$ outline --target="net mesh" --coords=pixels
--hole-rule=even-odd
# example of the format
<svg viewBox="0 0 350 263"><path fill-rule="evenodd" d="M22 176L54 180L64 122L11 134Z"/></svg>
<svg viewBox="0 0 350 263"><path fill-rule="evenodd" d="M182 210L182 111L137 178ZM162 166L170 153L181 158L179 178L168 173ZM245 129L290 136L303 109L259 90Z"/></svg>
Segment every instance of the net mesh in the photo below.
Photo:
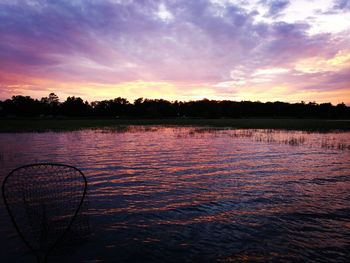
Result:
<svg viewBox="0 0 350 263"><path fill-rule="evenodd" d="M85 177L80 170L70 166L55 164L35 164L21 167L11 172L5 181L3 187L3 194L7 208L19 234L30 249L37 254L47 254L55 248L56 249L68 241L79 239L87 236L90 232L87 214L88 204L85 198L87 186Z"/></svg>

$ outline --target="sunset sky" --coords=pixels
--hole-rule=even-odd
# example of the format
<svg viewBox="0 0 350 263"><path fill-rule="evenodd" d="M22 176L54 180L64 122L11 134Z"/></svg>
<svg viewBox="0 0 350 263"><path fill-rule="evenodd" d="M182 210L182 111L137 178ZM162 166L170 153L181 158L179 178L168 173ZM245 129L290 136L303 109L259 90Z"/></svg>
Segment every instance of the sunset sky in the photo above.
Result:
<svg viewBox="0 0 350 263"><path fill-rule="evenodd" d="M140 97L174 100L213 99L276 101L297 102L303 101L330 102L334 104L344 102L350 106L350 0L172 0L166 1L144 0L45 0L0 0L0 100L19 94L40 98L54 91L63 101L68 96L79 96L90 101L123 97L131 101Z"/></svg>

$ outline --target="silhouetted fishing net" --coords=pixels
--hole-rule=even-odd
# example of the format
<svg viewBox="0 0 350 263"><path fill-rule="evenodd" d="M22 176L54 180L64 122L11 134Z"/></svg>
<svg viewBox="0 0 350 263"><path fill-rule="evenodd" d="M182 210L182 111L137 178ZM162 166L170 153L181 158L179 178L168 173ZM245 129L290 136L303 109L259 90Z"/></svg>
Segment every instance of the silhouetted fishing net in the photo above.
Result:
<svg viewBox="0 0 350 263"><path fill-rule="evenodd" d="M3 184L3 197L10 216L19 234L25 243L36 255L39 261L45 262L48 254L55 250L61 245L71 240L84 237L89 234L89 224L87 214L87 204L84 200L87 189L87 183L84 174L79 170L74 167L60 164L35 164L20 167L14 170L8 175Z"/></svg>

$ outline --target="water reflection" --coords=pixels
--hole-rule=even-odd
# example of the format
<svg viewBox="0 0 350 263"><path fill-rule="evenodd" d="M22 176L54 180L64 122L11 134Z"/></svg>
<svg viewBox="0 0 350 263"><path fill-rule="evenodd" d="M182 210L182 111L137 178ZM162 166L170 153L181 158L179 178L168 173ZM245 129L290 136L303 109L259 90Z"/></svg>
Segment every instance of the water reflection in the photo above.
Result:
<svg viewBox="0 0 350 263"><path fill-rule="evenodd" d="M309 260L333 262L346 262L349 258L350 226L350 152L348 148L350 133L314 133L291 131L261 130L242 130L163 127L138 127L133 126L109 130L91 130L57 133L0 134L0 164L1 177L11 169L24 163L53 161L72 164L82 169L88 178L91 223L95 233L93 239L77 249L64 261L77 262L83 260L99 260L103 262L128 261L172 262L211 261L225 262L240 261L302 261ZM5 257L20 263L23 250L7 221L1 224L1 245L7 250ZM2 207L0 217L6 218ZM57 263L63 260L57 257Z"/></svg>

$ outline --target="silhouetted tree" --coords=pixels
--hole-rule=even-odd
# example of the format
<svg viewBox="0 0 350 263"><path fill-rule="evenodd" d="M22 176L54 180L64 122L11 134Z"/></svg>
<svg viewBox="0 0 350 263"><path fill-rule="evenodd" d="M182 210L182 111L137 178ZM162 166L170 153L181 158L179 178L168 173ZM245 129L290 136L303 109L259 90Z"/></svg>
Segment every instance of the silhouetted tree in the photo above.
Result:
<svg viewBox="0 0 350 263"><path fill-rule="evenodd" d="M2 104L3 110L5 113L5 115L11 115L27 117L28 116L33 116L38 115L42 112L42 107L39 101L35 100L28 96L24 96L18 95L17 96L13 96L11 100L5 100L4 104L3 102Z"/></svg>
<svg viewBox="0 0 350 263"><path fill-rule="evenodd" d="M59 99L57 95L53 93L50 93L48 97L42 97L40 101L44 110L43 114L46 115L51 115L56 116L59 112L59 108L60 104Z"/></svg>
<svg viewBox="0 0 350 263"><path fill-rule="evenodd" d="M27 96L18 95L4 101L0 101L0 116L9 116L30 117L42 115L61 115L78 117L89 116L148 118L174 118L181 117L204 118L230 118L261 117L278 118L282 117L295 118L350 118L350 108L343 103L334 106L330 103L326 103L318 104L314 102L305 103L303 100L300 103L270 102L263 103L258 101L254 102L248 101L243 101L239 102L226 100L220 101L204 99L195 101L186 101L188 102L176 101L172 102L161 99L149 99L139 98L134 101L134 103L130 103L127 99L119 97L111 100L95 101L90 103L78 97L68 97L62 104L59 100L58 96L51 92L48 97L43 97L40 101Z"/></svg>
<svg viewBox="0 0 350 263"><path fill-rule="evenodd" d="M73 97L68 97L66 101L62 103L61 108L63 114L67 116L87 116L89 112L89 108L90 106L87 101L85 102L79 97L75 98L77 97L71 96Z"/></svg>

